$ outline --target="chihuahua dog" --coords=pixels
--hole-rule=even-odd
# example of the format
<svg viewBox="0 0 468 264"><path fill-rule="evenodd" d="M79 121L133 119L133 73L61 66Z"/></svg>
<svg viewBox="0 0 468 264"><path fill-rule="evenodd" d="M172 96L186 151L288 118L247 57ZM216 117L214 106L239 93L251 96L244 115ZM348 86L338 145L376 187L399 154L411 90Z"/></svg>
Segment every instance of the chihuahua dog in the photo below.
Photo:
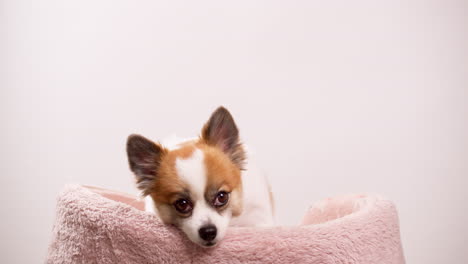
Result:
<svg viewBox="0 0 468 264"><path fill-rule="evenodd" d="M201 134L198 138L187 140L181 140L165 144L156 143L139 135L129 135L127 143L127 152L130 168L136 178L137 186L145 197L146 210L157 214L164 223L174 225L181 229L191 241L204 247L213 247L224 237L228 226L273 226L273 200L269 185L265 177L250 161L246 163L247 155L246 148L240 141L238 129L229 111L223 107L219 107L211 116L202 129Z"/></svg>

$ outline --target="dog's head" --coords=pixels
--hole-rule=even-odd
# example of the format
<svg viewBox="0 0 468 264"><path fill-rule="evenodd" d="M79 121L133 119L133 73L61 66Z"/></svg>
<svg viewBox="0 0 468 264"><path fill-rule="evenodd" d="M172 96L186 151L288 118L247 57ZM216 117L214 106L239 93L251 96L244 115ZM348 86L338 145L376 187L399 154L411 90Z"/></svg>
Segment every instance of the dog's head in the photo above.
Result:
<svg viewBox="0 0 468 264"><path fill-rule="evenodd" d="M242 193L241 172L244 164L245 154L239 139L239 133L236 125L230 113L224 107L219 107L211 116L203 128L199 139L182 143L176 148L170 150L161 145L138 135L130 135L127 142L127 151L130 168L136 177L137 185L144 195L150 195L154 201L160 217L166 223L176 225L187 234L188 238L199 245L207 247L216 245L224 236L231 218L240 214L242 210Z"/></svg>

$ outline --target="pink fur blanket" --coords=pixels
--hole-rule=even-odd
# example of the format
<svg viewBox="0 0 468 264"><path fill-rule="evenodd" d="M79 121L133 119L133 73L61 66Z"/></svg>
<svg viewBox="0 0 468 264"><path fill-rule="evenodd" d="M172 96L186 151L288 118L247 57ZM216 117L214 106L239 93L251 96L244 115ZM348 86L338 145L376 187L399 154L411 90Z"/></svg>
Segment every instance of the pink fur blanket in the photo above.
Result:
<svg viewBox="0 0 468 264"><path fill-rule="evenodd" d="M74 185L65 187L58 197L57 213L46 263L318 263L356 263L405 264L400 238L397 212L391 201L376 196L358 195L330 198L324 200L311 207L305 216L300 226L260 228L230 228L224 240L216 248L204 249L194 244L187 239L184 234L174 227L162 224L157 217L143 211L144 204L133 196L99 188Z"/></svg>

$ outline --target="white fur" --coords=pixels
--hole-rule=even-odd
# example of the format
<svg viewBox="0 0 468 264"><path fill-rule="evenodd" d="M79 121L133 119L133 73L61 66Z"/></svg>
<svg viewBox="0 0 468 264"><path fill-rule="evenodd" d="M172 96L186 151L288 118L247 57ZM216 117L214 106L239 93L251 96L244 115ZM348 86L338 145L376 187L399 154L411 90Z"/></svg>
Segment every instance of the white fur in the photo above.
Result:
<svg viewBox="0 0 468 264"><path fill-rule="evenodd" d="M152 197L148 195L144 197L145 206L145 210L146 212L157 213L154 201L153 201Z"/></svg>
<svg viewBox="0 0 468 264"><path fill-rule="evenodd" d="M206 169L204 163L204 155L202 151L198 149L196 149L189 158L184 159L178 158L175 165L178 176L186 183L189 185L191 193L194 199L203 199L206 185Z"/></svg>
<svg viewBox="0 0 468 264"><path fill-rule="evenodd" d="M210 223L216 226L217 230L217 234L216 238L212 242L215 244L223 238L225 234L231 218L231 213L227 210L220 214L213 208L207 204L205 200L201 199L202 200L197 200L193 211L191 217L185 219L181 222L180 227L187 235L190 240L203 246L207 243L201 239L198 232L200 228Z"/></svg>
<svg viewBox="0 0 468 264"><path fill-rule="evenodd" d="M274 225L272 202L270 200L270 187L266 177L255 164L253 156L247 151L247 166L246 170L242 171L243 199L244 207L241 215L232 219L230 225L235 226L270 226Z"/></svg>

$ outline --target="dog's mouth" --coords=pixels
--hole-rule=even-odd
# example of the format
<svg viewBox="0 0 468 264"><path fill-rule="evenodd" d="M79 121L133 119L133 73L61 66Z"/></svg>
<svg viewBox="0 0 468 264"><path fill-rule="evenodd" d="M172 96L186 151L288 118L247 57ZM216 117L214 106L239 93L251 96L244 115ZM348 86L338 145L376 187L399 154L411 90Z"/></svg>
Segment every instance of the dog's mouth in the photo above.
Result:
<svg viewBox="0 0 468 264"><path fill-rule="evenodd" d="M218 243L211 241L210 242L206 242L202 245L205 247L209 248L213 247Z"/></svg>

